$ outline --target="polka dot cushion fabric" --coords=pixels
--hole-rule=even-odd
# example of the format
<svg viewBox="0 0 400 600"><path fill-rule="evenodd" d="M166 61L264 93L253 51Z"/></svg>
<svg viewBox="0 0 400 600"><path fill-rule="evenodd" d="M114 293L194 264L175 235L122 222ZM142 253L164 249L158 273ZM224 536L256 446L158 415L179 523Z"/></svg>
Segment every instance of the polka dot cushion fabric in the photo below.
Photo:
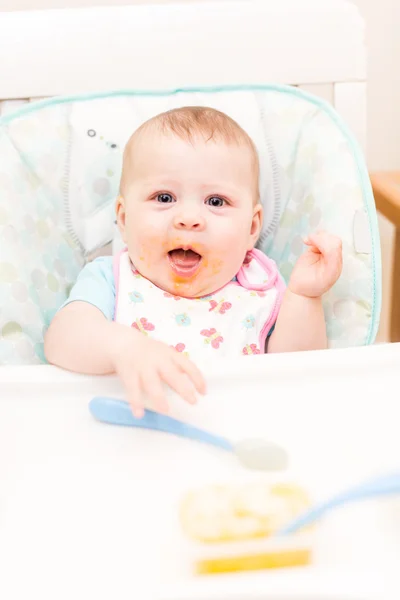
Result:
<svg viewBox="0 0 400 600"><path fill-rule="evenodd" d="M67 231L64 219L64 173L68 144L68 133L65 116L65 107L59 106L36 113L36 117L15 119L0 129L0 364L32 364L44 362L43 333L57 309L65 299L83 263L81 253Z"/></svg>
<svg viewBox="0 0 400 600"><path fill-rule="evenodd" d="M134 90L51 100L35 103L0 120L0 364L28 364L44 362L42 335L86 261L100 252L115 237L114 205L118 190L124 144L132 132L147 119L160 112L182 105L206 105L222 110L238 121L252 137L258 149L261 167L260 191L266 217L258 246L276 261L285 279L289 278L295 261L304 249L302 237L312 230L325 227L342 238L344 250L344 272L335 286L323 299L330 347L368 344L374 340L378 326L380 307L380 260L378 231L374 203L364 160L354 140L331 107L315 97L285 86L264 87L170 92L138 92Z"/></svg>

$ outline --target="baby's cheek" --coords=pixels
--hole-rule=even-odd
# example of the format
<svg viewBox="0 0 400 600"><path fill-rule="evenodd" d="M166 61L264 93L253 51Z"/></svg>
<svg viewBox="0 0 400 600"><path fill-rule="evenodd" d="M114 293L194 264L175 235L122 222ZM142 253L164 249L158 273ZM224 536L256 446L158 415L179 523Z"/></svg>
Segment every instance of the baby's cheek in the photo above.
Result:
<svg viewBox="0 0 400 600"><path fill-rule="evenodd" d="M217 276L222 270L224 266L224 262L223 258L219 257L217 258L213 258L213 259L209 261L209 265L210 273L213 276Z"/></svg>
<svg viewBox="0 0 400 600"><path fill-rule="evenodd" d="M162 241L161 237L158 231L156 230L147 222L143 223L141 221L140 225L137 225L132 232L132 244L135 248L135 253L140 262L145 264L152 263L157 253L159 252Z"/></svg>
<svg viewBox="0 0 400 600"><path fill-rule="evenodd" d="M149 267L154 264L156 256L157 248L159 249L159 242L155 239L151 240L147 239L140 242L138 247L139 261L146 266Z"/></svg>
<svg viewBox="0 0 400 600"><path fill-rule="evenodd" d="M228 278L233 277L238 271L242 265L246 255L246 247L244 244L240 244L238 238L233 235L226 238L223 247L220 246L216 251L214 256L210 261L210 274L217 277L220 274Z"/></svg>

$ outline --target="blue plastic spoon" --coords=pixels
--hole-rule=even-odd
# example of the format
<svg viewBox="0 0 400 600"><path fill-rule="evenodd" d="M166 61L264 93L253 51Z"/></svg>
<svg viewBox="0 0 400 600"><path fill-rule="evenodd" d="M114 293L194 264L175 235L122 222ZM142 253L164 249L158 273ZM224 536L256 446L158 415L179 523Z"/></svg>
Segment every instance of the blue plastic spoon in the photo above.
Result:
<svg viewBox="0 0 400 600"><path fill-rule="evenodd" d="M295 533L299 530L310 525L324 516L329 512L345 504L371 499L375 497L386 496L400 494L400 471L394 473L372 479L357 485L336 495L304 512L289 523L276 534L281 535L286 535Z"/></svg>
<svg viewBox="0 0 400 600"><path fill-rule="evenodd" d="M110 424L157 431L171 434L194 441L210 445L234 454L245 467L255 470L276 471L286 469L288 462L288 457L286 451L276 444L260 439L248 439L233 443L227 439L165 415L147 410L141 419L135 418L128 403L117 399L105 397L94 397L89 404L89 409L92 415L99 421Z"/></svg>

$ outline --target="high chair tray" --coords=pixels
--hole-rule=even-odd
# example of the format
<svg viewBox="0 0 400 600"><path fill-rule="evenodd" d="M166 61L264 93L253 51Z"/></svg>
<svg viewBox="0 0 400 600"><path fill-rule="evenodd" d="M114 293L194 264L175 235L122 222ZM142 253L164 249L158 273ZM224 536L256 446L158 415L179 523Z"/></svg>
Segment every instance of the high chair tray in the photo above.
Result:
<svg viewBox="0 0 400 600"><path fill-rule="evenodd" d="M400 500L378 500L341 509L320 523L315 533L314 562L310 567L216 576L195 577L178 516L179 503L189 489L213 482L239 482L267 478L271 475L244 471L229 453L164 434L102 424L94 420L87 409L90 399L97 394L123 398L123 391L116 377L90 377L71 374L49 366L0 367L0 558L1 564L0 597L12 600L25 597L58 598L147 598L165 600L387 600L400 597L400 584L394 581L400 550ZM319 500L365 478L399 466L398 404L400 345L386 345L355 349L253 357L222 364L207 373L209 393L194 408L169 395L172 416L233 439L262 436L283 445L290 454L290 468L283 476L298 480Z"/></svg>

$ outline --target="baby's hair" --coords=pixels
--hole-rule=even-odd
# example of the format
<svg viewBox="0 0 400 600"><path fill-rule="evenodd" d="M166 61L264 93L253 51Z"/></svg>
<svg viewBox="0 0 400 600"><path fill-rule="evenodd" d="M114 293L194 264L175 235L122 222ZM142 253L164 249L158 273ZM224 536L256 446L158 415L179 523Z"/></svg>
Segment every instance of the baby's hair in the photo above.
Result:
<svg viewBox="0 0 400 600"><path fill-rule="evenodd" d="M156 116L145 123L139 128L137 132L154 124L162 133L166 134L171 133L189 142L193 142L193 140L196 136L201 135L205 141L213 140L239 144L245 143L256 152L253 142L246 132L230 117L222 112L212 108L196 106L189 106L173 109Z"/></svg>
<svg viewBox="0 0 400 600"><path fill-rule="evenodd" d="M210 107L194 106L179 107L159 114L143 123L133 134L127 143L124 154L124 163L125 165L136 140L139 140L142 134L152 131L157 131L165 135L172 134L190 143L195 143L196 137L201 136L206 142L213 141L221 141L229 144L246 145L250 150L254 165L256 181L258 186L259 164L258 155L255 145L250 137L235 120L224 113ZM121 196L126 188L126 182L127 174L123 168L121 183Z"/></svg>

